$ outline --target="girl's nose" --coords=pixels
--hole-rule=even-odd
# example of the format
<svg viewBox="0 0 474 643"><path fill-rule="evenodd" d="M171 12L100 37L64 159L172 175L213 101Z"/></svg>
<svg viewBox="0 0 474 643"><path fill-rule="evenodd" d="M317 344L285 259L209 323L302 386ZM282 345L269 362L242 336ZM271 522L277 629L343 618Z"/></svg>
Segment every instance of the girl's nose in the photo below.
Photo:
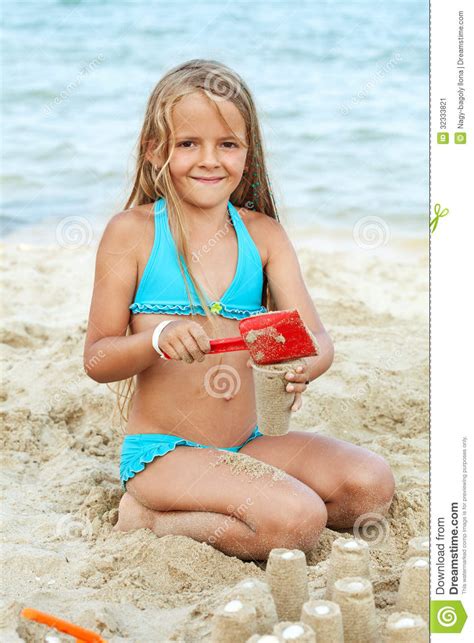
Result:
<svg viewBox="0 0 474 643"><path fill-rule="evenodd" d="M206 145L208 146L203 146L202 151L200 162L201 165L214 167L219 164L219 160L217 152L213 145Z"/></svg>

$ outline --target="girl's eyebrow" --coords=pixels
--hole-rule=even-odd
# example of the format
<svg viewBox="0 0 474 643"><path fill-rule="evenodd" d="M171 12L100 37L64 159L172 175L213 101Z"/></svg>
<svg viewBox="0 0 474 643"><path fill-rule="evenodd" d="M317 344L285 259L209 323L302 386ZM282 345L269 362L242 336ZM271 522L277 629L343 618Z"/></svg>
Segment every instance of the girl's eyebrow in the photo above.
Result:
<svg viewBox="0 0 474 643"><path fill-rule="evenodd" d="M179 135L175 138L178 140L184 139L187 140L201 140L201 138L196 136L183 134L184 135ZM231 135L220 137L217 139L218 141L227 140L231 139L240 140L237 136L231 134Z"/></svg>

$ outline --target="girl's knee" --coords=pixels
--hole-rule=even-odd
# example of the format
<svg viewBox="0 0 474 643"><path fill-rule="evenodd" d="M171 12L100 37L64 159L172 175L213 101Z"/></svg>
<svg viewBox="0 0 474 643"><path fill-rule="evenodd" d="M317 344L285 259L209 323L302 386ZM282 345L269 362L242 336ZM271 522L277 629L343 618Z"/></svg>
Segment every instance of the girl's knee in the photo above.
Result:
<svg viewBox="0 0 474 643"><path fill-rule="evenodd" d="M393 473L387 461L382 457L374 453L372 456L365 466L358 467L350 474L341 486L339 501L347 512L358 515L365 513L378 513L385 516L391 504L395 489L395 481Z"/></svg>
<svg viewBox="0 0 474 643"><path fill-rule="evenodd" d="M261 521L257 531L271 543L271 548L280 547L308 551L316 545L327 522L327 512L325 504L318 495L314 493L301 495L294 497L282 499L268 511Z"/></svg>
<svg viewBox="0 0 474 643"><path fill-rule="evenodd" d="M386 460L381 456L377 455L370 471L369 478L367 482L369 492L374 493L376 501L377 501L380 507L381 511L387 511L392 501L395 489L395 478L390 466Z"/></svg>

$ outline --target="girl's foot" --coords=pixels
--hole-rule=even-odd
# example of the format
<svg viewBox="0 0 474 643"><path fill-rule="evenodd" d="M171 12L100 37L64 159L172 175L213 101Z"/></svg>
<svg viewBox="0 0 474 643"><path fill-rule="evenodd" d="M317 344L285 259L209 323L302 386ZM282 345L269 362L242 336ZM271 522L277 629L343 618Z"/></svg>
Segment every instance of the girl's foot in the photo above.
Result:
<svg viewBox="0 0 474 643"><path fill-rule="evenodd" d="M153 510L149 509L138 502L130 493L126 492L120 500L119 509L118 521L112 530L119 531L130 531L142 528L152 528L156 514Z"/></svg>

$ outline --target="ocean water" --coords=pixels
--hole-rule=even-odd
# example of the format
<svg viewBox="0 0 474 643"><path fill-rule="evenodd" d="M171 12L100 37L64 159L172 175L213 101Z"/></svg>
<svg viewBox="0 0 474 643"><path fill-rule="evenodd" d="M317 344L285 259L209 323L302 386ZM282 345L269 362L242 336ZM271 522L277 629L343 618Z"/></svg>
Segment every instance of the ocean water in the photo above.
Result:
<svg viewBox="0 0 474 643"><path fill-rule="evenodd" d="M130 188L135 148L148 96L163 73L176 64L197 57L217 59L237 70L251 87L259 112L274 192L284 220L294 225L352 229L370 217L383 222L395 235L424 236L428 210L428 2L416 0L387 2L383 0L339 1L179 1L135 2L43 0L14 2L4 1L3 32L3 106L2 221L5 236L42 222L50 227L71 216L85 217L95 229L123 207Z"/></svg>

